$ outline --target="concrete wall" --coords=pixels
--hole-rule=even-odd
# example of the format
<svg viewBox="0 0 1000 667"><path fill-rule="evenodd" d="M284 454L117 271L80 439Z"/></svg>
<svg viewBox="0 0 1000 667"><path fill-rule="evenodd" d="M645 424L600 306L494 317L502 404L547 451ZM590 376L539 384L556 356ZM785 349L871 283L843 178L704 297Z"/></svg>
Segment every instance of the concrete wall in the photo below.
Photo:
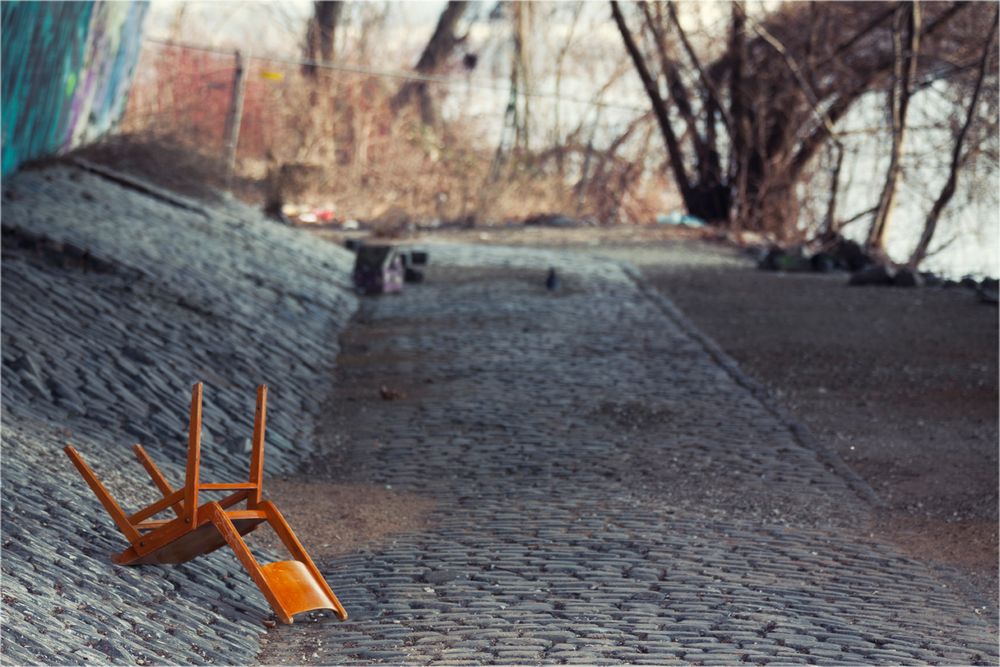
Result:
<svg viewBox="0 0 1000 667"><path fill-rule="evenodd" d="M139 53L143 22L148 6L147 2L91 2L35 2L11 1L0 4L2 15L2 173L7 176L25 161L62 151L96 139L113 127L121 115Z"/></svg>

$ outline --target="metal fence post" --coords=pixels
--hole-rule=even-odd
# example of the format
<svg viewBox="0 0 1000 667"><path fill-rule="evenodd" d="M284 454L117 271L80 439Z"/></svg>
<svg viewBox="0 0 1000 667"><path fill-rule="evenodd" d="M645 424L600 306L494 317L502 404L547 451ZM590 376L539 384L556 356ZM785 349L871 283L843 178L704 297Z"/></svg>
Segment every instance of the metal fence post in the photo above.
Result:
<svg viewBox="0 0 1000 667"><path fill-rule="evenodd" d="M246 73L249 56L245 59L238 49L234 52L235 60L235 67L230 105L227 115L224 134L225 142L225 162L227 170L226 180L227 184L227 189L231 188L234 171L243 110L246 84Z"/></svg>

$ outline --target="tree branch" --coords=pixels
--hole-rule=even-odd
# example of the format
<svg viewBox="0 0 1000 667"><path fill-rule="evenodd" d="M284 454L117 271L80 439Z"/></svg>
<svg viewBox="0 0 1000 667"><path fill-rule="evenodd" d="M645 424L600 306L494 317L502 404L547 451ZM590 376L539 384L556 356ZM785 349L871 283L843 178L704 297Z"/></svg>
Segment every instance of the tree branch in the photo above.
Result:
<svg viewBox="0 0 1000 667"><path fill-rule="evenodd" d="M685 200L690 197L691 190L683 160L683 155L669 119L665 103L659 92L656 82L650 73L645 61L630 32L621 13L617 0L610 0L612 14L624 43L649 98L666 144L676 184Z"/></svg>
<svg viewBox="0 0 1000 667"><path fill-rule="evenodd" d="M667 5L668 13L677 31L685 51L698 73L703 86L711 102L720 112L728 132L732 134L732 120L728 112L721 102L721 95L717 87L707 74L692 46L686 33L680 23L673 0L668 0Z"/></svg>
<svg viewBox="0 0 1000 667"><path fill-rule="evenodd" d="M841 94L827 109L826 113L831 123L835 125L861 95L869 91L874 81L892 67L893 60L891 57L873 67L861 77L856 85L846 93ZM792 161L792 173L796 175L809 163L816 151L830 135L825 124L819 124L801 143L798 151ZM966 8L969 3L955 2L931 22L920 33L919 40L924 41L945 25L959 12Z"/></svg>
<svg viewBox="0 0 1000 667"><path fill-rule="evenodd" d="M977 77L965 120L955 140L948 179L926 219L921 236L908 262L910 267L915 268L927 257L929 246L935 232L941 214L953 196L957 188L958 175L963 160L962 156L965 139L974 119L989 62L989 58L994 50L993 44L997 28L997 23L1000 18L1000 9L995 11L989 35L985 43L979 65Z"/></svg>

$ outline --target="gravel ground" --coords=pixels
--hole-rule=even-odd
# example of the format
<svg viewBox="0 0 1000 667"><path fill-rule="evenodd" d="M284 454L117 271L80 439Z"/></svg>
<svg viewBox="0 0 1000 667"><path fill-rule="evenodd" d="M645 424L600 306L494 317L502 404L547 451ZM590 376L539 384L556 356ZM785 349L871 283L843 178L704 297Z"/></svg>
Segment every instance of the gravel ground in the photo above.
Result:
<svg viewBox="0 0 1000 667"><path fill-rule="evenodd" d="M877 528L916 557L960 568L979 591L996 605L998 549L998 324L996 307L981 303L969 289L906 289L849 288L843 275L775 274L756 270L750 261L732 251L704 244L680 243L632 253L626 249L614 253L639 263L649 280L673 299L689 317L752 374L874 488L884 505L877 517Z"/></svg>

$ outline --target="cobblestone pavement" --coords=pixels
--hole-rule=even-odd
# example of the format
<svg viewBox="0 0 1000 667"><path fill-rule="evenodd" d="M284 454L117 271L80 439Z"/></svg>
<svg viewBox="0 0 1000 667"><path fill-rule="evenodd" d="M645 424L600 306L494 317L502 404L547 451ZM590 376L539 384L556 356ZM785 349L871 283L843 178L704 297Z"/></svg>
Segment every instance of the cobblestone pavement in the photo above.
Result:
<svg viewBox="0 0 1000 667"><path fill-rule="evenodd" d="M335 387L321 431L328 448L309 465L309 473L423 494L437 501L433 528L321 563L352 618L342 624L327 616L268 632L262 663L491 663L666 664L769 663L858 664L997 663L996 632L947 576L901 555L866 531L871 496L822 452L815 451L735 376L664 303L656 300L615 263L536 251L432 246L428 281L401 296L367 299L343 339ZM559 266L565 286L556 294L543 288L549 265ZM381 384L404 393L400 400L381 400Z"/></svg>
<svg viewBox="0 0 1000 667"><path fill-rule="evenodd" d="M351 256L233 206L212 208L139 193L73 167L54 167L10 178L3 193L2 584L0 655L7 664L245 664L265 645L264 662L372 663L731 662L997 663L996 634L945 577L901 556L867 536L865 490L831 458L808 447L772 407L764 406L672 311L611 262L527 250L433 247L430 281L396 298L364 300L362 311L344 336L337 374L330 377L339 333L357 304L346 288ZM267 473L290 470L321 441L328 449L311 461L309 472L422 494L438 503L433 528L322 563L353 617L344 625L322 615L264 634L269 608L230 553L222 551L179 567L116 568L108 559L124 542L60 450L67 441L77 446L128 509L152 498L127 446L141 440L174 480L180 479L188 392L195 380L205 380L205 478L243 474L255 383L271 385ZM549 264L564 271L564 289L553 295L541 286ZM382 383L405 392L401 401L380 400Z"/></svg>
<svg viewBox="0 0 1000 667"><path fill-rule="evenodd" d="M3 206L2 377L2 636L0 654L6 664L79 664L246 663L255 658L270 610L230 551L224 550L182 566L116 567L109 558L127 544L60 449L68 442L77 447L128 512L156 497L129 446L141 441L176 485L182 478L191 384L205 380L203 479L233 481L247 475L245 444L252 428L255 384L270 384L267 473L296 466L311 445L316 414L329 387L337 335L357 305L347 289L352 258L345 251L261 219L257 213L236 205L205 210L195 203L177 206L66 166L22 173L5 181Z"/></svg>

